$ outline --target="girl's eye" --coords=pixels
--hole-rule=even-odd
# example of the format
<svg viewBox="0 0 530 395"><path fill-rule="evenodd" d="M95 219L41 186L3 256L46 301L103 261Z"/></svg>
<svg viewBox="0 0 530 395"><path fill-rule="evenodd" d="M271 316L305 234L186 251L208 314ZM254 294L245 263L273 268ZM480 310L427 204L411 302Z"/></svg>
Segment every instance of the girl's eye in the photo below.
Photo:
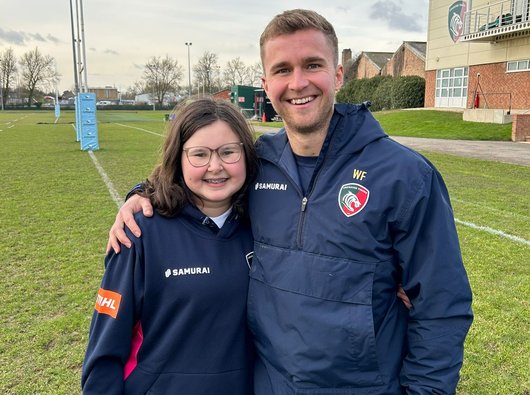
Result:
<svg viewBox="0 0 530 395"><path fill-rule="evenodd" d="M208 153L205 151L193 151L195 152L191 152L191 155L195 157L203 158L208 156Z"/></svg>

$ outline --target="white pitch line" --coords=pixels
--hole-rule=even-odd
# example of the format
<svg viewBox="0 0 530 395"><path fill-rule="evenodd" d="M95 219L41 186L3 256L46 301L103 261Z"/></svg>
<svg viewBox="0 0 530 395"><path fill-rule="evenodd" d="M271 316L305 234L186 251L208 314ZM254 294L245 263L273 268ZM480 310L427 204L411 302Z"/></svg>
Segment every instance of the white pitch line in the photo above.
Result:
<svg viewBox="0 0 530 395"><path fill-rule="evenodd" d="M120 196L114 187L112 182L97 159L93 151L87 151L99 173L106 185L108 189L109 193L116 204L119 209L123 205L124 201Z"/></svg>
<svg viewBox="0 0 530 395"><path fill-rule="evenodd" d="M480 209L491 212L496 212L504 216L510 216L525 220L530 220L530 216L509 211L502 210L489 207L486 207L483 205L467 201L456 198L451 198L451 201L453 201L461 203L467 205L469 205L480 208Z"/></svg>
<svg viewBox="0 0 530 395"><path fill-rule="evenodd" d="M149 130L137 127L130 126L123 124L119 123L115 123L115 124L120 126L125 127L142 131L155 135L162 137L165 135L157 133L150 131Z"/></svg>
<svg viewBox="0 0 530 395"><path fill-rule="evenodd" d="M495 235L499 236L524 245L530 246L530 241L520 237L508 234L502 231L494 229L489 227L477 225L476 224L460 220L455 217L455 222L462 225L478 230L486 232Z"/></svg>

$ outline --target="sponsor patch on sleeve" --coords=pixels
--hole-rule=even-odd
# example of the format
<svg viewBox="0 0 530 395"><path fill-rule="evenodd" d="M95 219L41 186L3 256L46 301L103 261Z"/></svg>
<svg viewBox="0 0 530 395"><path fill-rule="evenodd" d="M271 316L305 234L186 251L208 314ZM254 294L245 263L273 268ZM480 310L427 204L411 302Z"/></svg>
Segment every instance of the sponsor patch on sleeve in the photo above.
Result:
<svg viewBox="0 0 530 395"><path fill-rule="evenodd" d="M121 300L121 294L111 291L100 288L98 292L95 307L96 311L102 314L106 314L114 318L116 318L120 306Z"/></svg>

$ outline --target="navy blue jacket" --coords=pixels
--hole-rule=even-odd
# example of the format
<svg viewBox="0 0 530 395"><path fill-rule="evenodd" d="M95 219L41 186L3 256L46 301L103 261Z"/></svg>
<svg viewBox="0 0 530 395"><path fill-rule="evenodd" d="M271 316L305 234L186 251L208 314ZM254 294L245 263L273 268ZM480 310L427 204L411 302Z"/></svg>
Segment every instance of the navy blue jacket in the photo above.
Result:
<svg viewBox="0 0 530 395"><path fill-rule="evenodd" d="M221 229L194 207L188 207L175 218L165 218L155 213L151 219L137 214L136 219L142 230L142 238L134 238L129 231L128 236L133 242L132 249L122 248L121 254L110 253L105 260L106 268L91 326L89 343L83 367L82 382L83 394L202 394L247 395L252 393L253 349L251 338L246 325L246 300L248 289L249 261L253 246L249 225L230 216Z"/></svg>
<svg viewBox="0 0 530 395"><path fill-rule="evenodd" d="M336 105L327 136L306 195L302 193L292 152L285 132L262 136L257 144L262 168L250 192L249 205L255 245L248 300L248 318L261 361L255 373L255 390L257 395L362 394L454 394L463 358L463 344L472 319L470 287L462 260L451 206L444 182L434 166L419 154L391 140L364 106ZM395 295L401 282L414 306L409 312Z"/></svg>

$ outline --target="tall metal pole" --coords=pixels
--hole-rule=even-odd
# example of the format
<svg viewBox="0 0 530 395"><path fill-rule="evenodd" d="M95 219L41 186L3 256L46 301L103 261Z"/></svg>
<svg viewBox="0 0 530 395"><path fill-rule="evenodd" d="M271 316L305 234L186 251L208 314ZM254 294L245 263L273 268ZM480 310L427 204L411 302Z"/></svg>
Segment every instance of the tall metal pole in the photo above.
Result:
<svg viewBox="0 0 530 395"><path fill-rule="evenodd" d="M75 86L75 92L76 96L79 92L79 84L77 68L77 60L76 47L75 45L76 41L74 23L73 13L72 0L70 0L70 9L71 21L72 39L73 61L74 80Z"/></svg>
<svg viewBox="0 0 530 395"><path fill-rule="evenodd" d="M76 18L77 28L76 32L77 42L77 55L79 79L81 92L85 92L82 74L84 66L82 57L81 46L80 27L79 4L79 0L76 0Z"/></svg>
<svg viewBox="0 0 530 395"><path fill-rule="evenodd" d="M189 87L188 92L190 98L191 96L191 77L190 58L190 46L193 44L190 42L186 42L185 45L187 46L188 52L188 71L189 83Z"/></svg>
<svg viewBox="0 0 530 395"><path fill-rule="evenodd" d="M82 58L84 77L84 86L85 90L83 91L87 92L88 90L87 72L86 55L85 37L84 30L84 23L83 4L83 0L79 0L80 11L81 19L81 38L82 54Z"/></svg>

